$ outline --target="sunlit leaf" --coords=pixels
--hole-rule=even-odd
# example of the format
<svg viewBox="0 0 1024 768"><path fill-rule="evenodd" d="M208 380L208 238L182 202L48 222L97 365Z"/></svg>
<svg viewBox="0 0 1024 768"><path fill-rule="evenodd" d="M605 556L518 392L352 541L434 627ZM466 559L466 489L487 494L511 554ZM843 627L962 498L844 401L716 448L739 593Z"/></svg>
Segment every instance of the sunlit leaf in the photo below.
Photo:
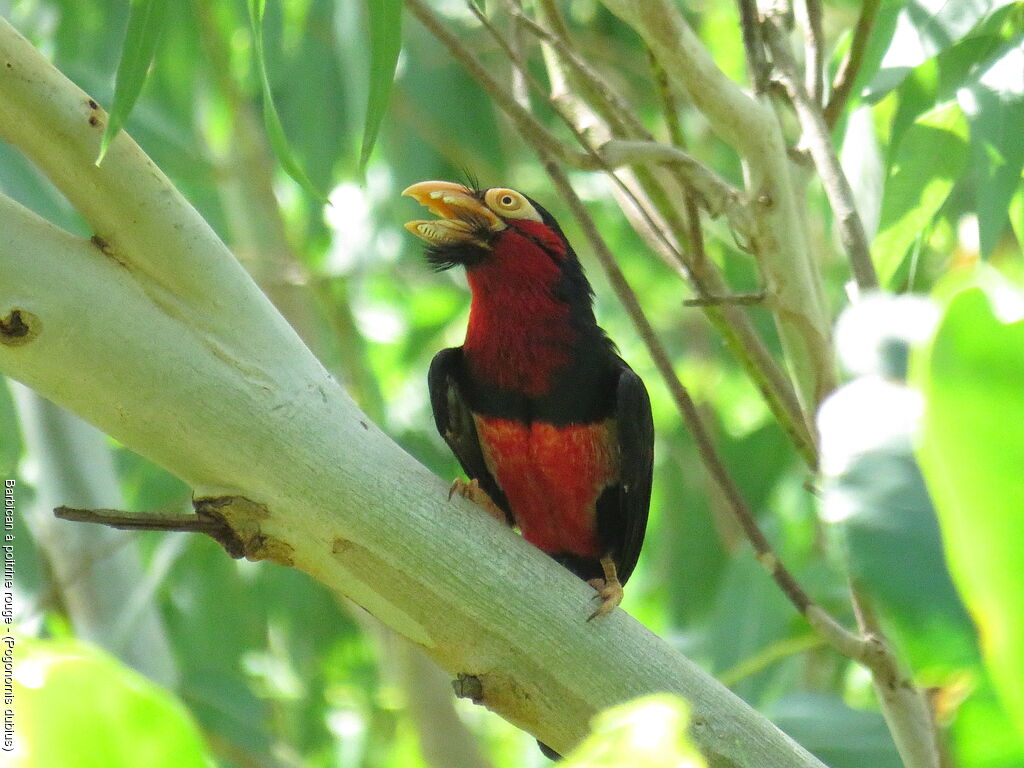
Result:
<svg viewBox="0 0 1024 768"><path fill-rule="evenodd" d="M263 35L263 22L266 0L248 0L248 8L254 43L256 59L262 90L264 124L271 147L281 166L289 176L312 196L326 203L327 199L325 194L317 189L297 160L286 136L274 102L265 59Z"/></svg>
<svg viewBox="0 0 1024 768"><path fill-rule="evenodd" d="M911 246L929 225L948 197L963 169L968 155L967 122L959 106L952 102L940 106L925 114L906 131L891 162L883 196L881 221L872 248L880 283L889 284Z"/></svg>
<svg viewBox="0 0 1024 768"><path fill-rule="evenodd" d="M890 91L898 87L911 72L929 59L954 47L958 42L975 34L986 34L991 31L987 24L993 17L1000 21L1008 11L1003 7L1010 6L1012 11L1018 4L1009 0L974 0L970 2L951 2L947 0L915 0L906 3L896 20L891 42L877 72L867 87L865 97L870 102L877 101ZM884 19L884 6L879 16L880 21Z"/></svg>
<svg viewBox="0 0 1024 768"><path fill-rule="evenodd" d="M122 56L116 73L114 98L102 139L97 164L101 163L111 142L124 125L144 85L155 55L166 18L167 0L132 0Z"/></svg>
<svg viewBox="0 0 1024 768"><path fill-rule="evenodd" d="M73 640L37 641L25 637L16 639L14 682L19 750L15 754L13 766L39 768L136 768L143 765L155 768L208 768L213 765L194 720L173 695L99 650Z"/></svg>
<svg viewBox="0 0 1024 768"><path fill-rule="evenodd" d="M687 733L690 718L689 707L680 697L662 694L641 698L606 710L594 719L591 735L559 764L567 768L617 768L623 766L634 768L705 768L706 764L703 758L690 742Z"/></svg>
<svg viewBox="0 0 1024 768"><path fill-rule="evenodd" d="M1024 295L1001 283L987 292L978 287L963 291L952 299L919 372L926 402L924 433L919 450L925 475L937 507L952 575L980 631L983 654L998 692L1024 736L1024 658L1019 651L1024 645L1024 560L1021 556L1024 529L1021 502L1024 497L1024 406Z"/></svg>
<svg viewBox="0 0 1024 768"><path fill-rule="evenodd" d="M369 85L368 102L359 167L361 171L365 168L377 138L381 122L386 112L399 54L401 49L402 0L368 0L366 5L369 23L370 53Z"/></svg>
<svg viewBox="0 0 1024 768"><path fill-rule="evenodd" d="M975 83L960 91L960 98L970 124L973 167L975 171L980 248L983 258L991 254L1007 224L1007 210L1010 200L1019 187L1021 170L1024 165L1024 57L1024 48L1017 46L1009 50L982 73Z"/></svg>

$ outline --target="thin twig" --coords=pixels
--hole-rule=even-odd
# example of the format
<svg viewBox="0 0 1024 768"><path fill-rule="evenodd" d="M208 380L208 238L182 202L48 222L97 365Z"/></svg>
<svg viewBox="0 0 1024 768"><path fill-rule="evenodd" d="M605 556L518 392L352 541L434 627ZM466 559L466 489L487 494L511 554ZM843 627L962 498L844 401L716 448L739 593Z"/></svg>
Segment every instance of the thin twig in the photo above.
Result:
<svg viewBox="0 0 1024 768"><path fill-rule="evenodd" d="M756 305L764 302L766 298L765 290L751 293L741 293L719 296L707 296L688 299L683 301L684 306L693 307L699 307L728 304L741 305Z"/></svg>
<svg viewBox="0 0 1024 768"><path fill-rule="evenodd" d="M679 118L679 108L667 74L650 47L645 45L649 67L655 80L664 118L672 147L684 152L687 147L686 141ZM707 257L700 214L693 190L686 189L684 204L694 262L699 270L707 265ZM698 297L699 301L710 297ZM745 213L750 210L744 207Z"/></svg>
<svg viewBox="0 0 1024 768"><path fill-rule="evenodd" d="M696 193L697 200L713 219L724 213L735 231L744 238L750 235L753 225L752 218L742 193L683 149L651 141L638 141L613 139L596 149L602 160L611 168L642 165L670 165L683 173L689 187Z"/></svg>
<svg viewBox="0 0 1024 768"><path fill-rule="evenodd" d="M831 94L824 112L824 120L830 131L834 128L848 100L860 70L864 55L875 21L881 0L863 0L849 49L840 66L832 85Z"/></svg>
<svg viewBox="0 0 1024 768"><path fill-rule="evenodd" d="M573 150L554 136L529 112L522 107L508 90L501 86L468 50L440 22L423 0L406 0L406 7L448 50L485 89L498 104L512 119L523 136L542 146L561 160L575 167L594 169L599 167L598 161L586 153Z"/></svg>
<svg viewBox="0 0 1024 768"><path fill-rule="evenodd" d="M804 30L805 40L805 87L813 103L819 106L823 104L824 38L821 0L803 0L807 18L807 24Z"/></svg>
<svg viewBox="0 0 1024 768"><path fill-rule="evenodd" d="M175 514L144 512L127 512L110 509L84 509L61 506L54 509L54 516L67 521L99 524L122 530L149 530L154 531L200 533L209 536L221 544L231 557L240 558L245 554L242 542L224 517L197 504L196 514Z"/></svg>
<svg viewBox="0 0 1024 768"><path fill-rule="evenodd" d="M750 81L755 95L760 95L767 90L770 71L764 53L764 48L761 39L759 18L756 0L738 0L742 34Z"/></svg>
<svg viewBox="0 0 1024 768"><path fill-rule="evenodd" d="M852 189L841 167L820 107L812 102L803 86L783 33L772 21L768 19L762 29L772 55L777 76L789 95L804 133L804 138L819 174L823 187L838 221L840 234L858 287L863 291L878 288L878 278L871 258L869 244L857 209Z"/></svg>

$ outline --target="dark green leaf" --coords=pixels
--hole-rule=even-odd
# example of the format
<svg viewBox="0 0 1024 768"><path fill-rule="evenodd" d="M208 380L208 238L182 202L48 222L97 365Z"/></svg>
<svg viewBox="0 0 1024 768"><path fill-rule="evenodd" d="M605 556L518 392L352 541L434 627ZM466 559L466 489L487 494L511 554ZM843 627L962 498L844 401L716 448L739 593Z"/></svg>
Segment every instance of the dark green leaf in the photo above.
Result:
<svg viewBox="0 0 1024 768"><path fill-rule="evenodd" d="M153 61L166 18L167 0L133 0L131 7L122 55L116 74L114 98L102 139L97 164L101 162L111 142L124 125L144 85Z"/></svg>
<svg viewBox="0 0 1024 768"><path fill-rule="evenodd" d="M984 258L991 254L1008 223L1007 210L1012 197L1019 187L1021 171L1024 165L1024 50L1016 45L984 72L973 85L961 92L961 100L967 113L971 132L972 164L976 175L975 182L981 254Z"/></svg>
<svg viewBox="0 0 1024 768"><path fill-rule="evenodd" d="M262 89L264 124L272 150L286 173L312 196L326 203L328 199L312 182L296 158L288 141L275 106L266 65L263 38L263 19L265 8L265 0L248 0L248 8L254 43L257 65Z"/></svg>
<svg viewBox="0 0 1024 768"><path fill-rule="evenodd" d="M802 693L788 696L772 704L767 714L779 727L831 768L902 768L902 763L882 716L876 712L859 711L849 708L839 697L822 694Z"/></svg>
<svg viewBox="0 0 1024 768"><path fill-rule="evenodd" d="M367 10L369 23L370 79L365 127L359 165L360 171L364 170L376 141L382 120L386 112L401 46L402 0L367 0Z"/></svg>

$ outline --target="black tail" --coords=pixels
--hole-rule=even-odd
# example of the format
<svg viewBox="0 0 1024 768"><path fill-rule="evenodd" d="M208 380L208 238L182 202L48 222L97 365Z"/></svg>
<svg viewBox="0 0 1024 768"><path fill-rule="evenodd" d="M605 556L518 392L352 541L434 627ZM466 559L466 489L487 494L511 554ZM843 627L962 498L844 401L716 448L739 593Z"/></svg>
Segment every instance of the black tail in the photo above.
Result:
<svg viewBox="0 0 1024 768"><path fill-rule="evenodd" d="M544 756L553 761L559 761L563 756L545 744L538 740L537 743L540 750L544 755Z"/></svg>

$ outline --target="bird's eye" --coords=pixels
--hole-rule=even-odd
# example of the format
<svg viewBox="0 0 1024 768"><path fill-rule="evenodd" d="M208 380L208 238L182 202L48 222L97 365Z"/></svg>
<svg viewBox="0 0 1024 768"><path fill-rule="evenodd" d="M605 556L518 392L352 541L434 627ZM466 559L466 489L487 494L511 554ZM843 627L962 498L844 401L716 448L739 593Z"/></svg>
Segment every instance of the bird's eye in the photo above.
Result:
<svg viewBox="0 0 1024 768"><path fill-rule="evenodd" d="M485 204L495 213L507 220L526 219L540 222L541 218L532 205L523 195L511 189L505 188L493 188L486 191L484 197Z"/></svg>

